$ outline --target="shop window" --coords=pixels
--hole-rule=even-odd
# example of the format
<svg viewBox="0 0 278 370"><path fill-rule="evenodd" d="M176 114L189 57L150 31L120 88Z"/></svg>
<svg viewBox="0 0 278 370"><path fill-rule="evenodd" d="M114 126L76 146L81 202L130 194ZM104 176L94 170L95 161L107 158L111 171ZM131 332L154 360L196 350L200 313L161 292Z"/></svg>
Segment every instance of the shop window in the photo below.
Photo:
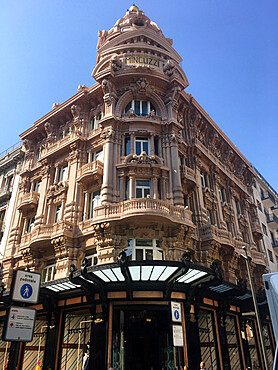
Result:
<svg viewBox="0 0 278 370"><path fill-rule="evenodd" d="M47 330L47 321L45 316L37 316L35 322L34 333L32 341L26 344L24 351L23 360L21 365L23 369L35 369L37 365L38 361L40 361L41 370L43 367L43 362L45 353L44 349L45 349Z"/></svg>
<svg viewBox="0 0 278 370"><path fill-rule="evenodd" d="M214 324L213 313L208 311L201 310L198 316L198 324L200 344L201 354L201 359L205 364L207 369L218 369L217 362L217 357L216 342L217 342L215 333Z"/></svg>
<svg viewBox="0 0 278 370"><path fill-rule="evenodd" d="M150 181L148 180L136 180L136 198L146 198L150 196Z"/></svg>
<svg viewBox="0 0 278 370"><path fill-rule="evenodd" d="M240 358L239 353L240 355L240 350L238 340L238 336L236 322L236 317L227 315L225 318L225 330L227 341L228 351L230 362L231 369L236 370L242 369L241 368Z"/></svg>
<svg viewBox="0 0 278 370"><path fill-rule="evenodd" d="M51 264L47 266L42 270L42 282L46 282L54 280L56 272L56 264Z"/></svg>
<svg viewBox="0 0 278 370"><path fill-rule="evenodd" d="M35 218L36 217L31 217L33 218L29 218L27 221L26 232L29 233L31 232L34 226Z"/></svg>
<svg viewBox="0 0 278 370"><path fill-rule="evenodd" d="M148 137L136 137L135 140L135 153L138 155L140 155L143 151L146 152L147 155L149 155L149 141Z"/></svg>
<svg viewBox="0 0 278 370"><path fill-rule="evenodd" d="M268 324L263 324L263 337L265 348L267 359L268 364L271 370L273 367L273 360L274 362L273 353L273 349L270 337L269 328Z"/></svg>
<svg viewBox="0 0 278 370"><path fill-rule="evenodd" d="M159 240L155 239L130 239L129 242L129 246L130 247L125 250L128 256L131 256L132 260L142 261L143 260L165 260L164 251L160 248L160 244Z"/></svg>
<svg viewBox="0 0 278 370"><path fill-rule="evenodd" d="M93 130L95 130L99 128L99 122L103 117L104 115L102 111L101 113L97 114L97 115L92 117L89 124L88 130L89 132Z"/></svg>
<svg viewBox="0 0 278 370"><path fill-rule="evenodd" d="M9 356L9 351L11 342L7 342L2 340L2 336L3 332L4 322L1 321L0 324L0 369L5 369Z"/></svg>
<svg viewBox="0 0 278 370"><path fill-rule="evenodd" d="M58 181L58 182L65 181L68 179L68 164L67 164L63 165L63 166L59 168Z"/></svg>
<svg viewBox="0 0 278 370"><path fill-rule="evenodd" d="M55 223L59 222L62 218L62 204L60 204L56 206L54 218L54 223Z"/></svg>
<svg viewBox="0 0 278 370"><path fill-rule="evenodd" d="M156 114L156 110L154 106L150 101L140 100L132 100L132 101L128 103L125 109L125 114L130 113L130 109L133 109L134 113L139 116L146 116L152 112L150 111L154 111L154 114Z"/></svg>
<svg viewBox="0 0 278 370"><path fill-rule="evenodd" d="M59 368L62 370L77 369L83 368L83 363L84 355L87 351L89 345L90 339L91 325L92 321L90 313L82 311L78 312L78 311L73 314L69 313L66 314L64 320L64 328L62 348L61 363Z"/></svg>
<svg viewBox="0 0 278 370"><path fill-rule="evenodd" d="M41 184L41 180L38 180L40 181L36 181L34 184L34 188L33 186L34 193L35 192L39 193L40 192Z"/></svg>
<svg viewBox="0 0 278 370"><path fill-rule="evenodd" d="M98 190L94 192L90 194L89 193L89 198L88 213L88 217L89 219L94 217L94 209L99 206L101 205L100 190Z"/></svg>
<svg viewBox="0 0 278 370"><path fill-rule="evenodd" d="M245 333L243 333L243 339L247 341L248 346L250 355L250 359L252 366L252 367L256 368L256 366L259 366L258 354L258 350L256 341L255 332L256 332L254 329L255 325L253 321L249 320L247 321L245 328Z"/></svg>

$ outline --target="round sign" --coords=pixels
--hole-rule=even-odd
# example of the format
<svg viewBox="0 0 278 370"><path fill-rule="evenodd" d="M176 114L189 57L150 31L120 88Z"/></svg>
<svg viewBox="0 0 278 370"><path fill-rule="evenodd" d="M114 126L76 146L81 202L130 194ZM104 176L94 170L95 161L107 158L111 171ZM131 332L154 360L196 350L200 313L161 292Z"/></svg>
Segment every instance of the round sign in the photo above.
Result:
<svg viewBox="0 0 278 370"><path fill-rule="evenodd" d="M179 318L179 311L177 310L174 311L174 316L177 321Z"/></svg>
<svg viewBox="0 0 278 370"><path fill-rule="evenodd" d="M32 286L28 284L25 284L21 287L20 292L20 293L23 298L28 299L32 294L33 290Z"/></svg>

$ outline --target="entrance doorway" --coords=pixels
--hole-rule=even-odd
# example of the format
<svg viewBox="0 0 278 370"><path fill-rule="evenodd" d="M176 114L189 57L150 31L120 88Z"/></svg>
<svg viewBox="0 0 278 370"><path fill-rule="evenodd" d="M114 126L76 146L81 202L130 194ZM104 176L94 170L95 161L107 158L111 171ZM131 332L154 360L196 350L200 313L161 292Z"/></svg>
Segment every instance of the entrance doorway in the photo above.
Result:
<svg viewBox="0 0 278 370"><path fill-rule="evenodd" d="M159 370L163 369L167 370L179 368L179 364L182 365L183 359L181 358L183 349L175 350L172 344L172 338L169 309L167 306L165 309L150 309L145 306L129 309L123 308L114 310L113 315L113 341L112 346L113 350L112 357L113 370Z"/></svg>

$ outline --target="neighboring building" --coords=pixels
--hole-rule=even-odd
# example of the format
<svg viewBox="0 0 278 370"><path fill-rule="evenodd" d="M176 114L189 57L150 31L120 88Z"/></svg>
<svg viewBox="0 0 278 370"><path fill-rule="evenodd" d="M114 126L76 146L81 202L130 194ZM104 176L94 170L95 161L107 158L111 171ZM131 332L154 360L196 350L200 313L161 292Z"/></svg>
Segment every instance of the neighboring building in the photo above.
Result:
<svg viewBox="0 0 278 370"><path fill-rule="evenodd" d="M3 262L4 279L9 286L14 268L25 268L42 273L41 297L33 342L21 348L21 368L34 368L38 359L43 363L43 368L67 369L80 368L84 353L90 348L90 366L94 369L172 369L189 364L191 369L198 369L202 359L209 369L244 369L255 362L263 366L255 318L241 313L253 311L250 292L246 288L246 262L241 256L243 245L248 247L256 290L262 286L262 274L268 271L261 242L263 233L257 219L257 205L252 198L252 187L256 174L250 164L194 99L183 90L189 85L186 76L180 65L182 59L172 47L172 40L164 37L160 28L133 5L110 31L99 31L97 62L92 74L97 83L91 87L79 86L77 94L62 104L55 104L52 110L21 135L26 152L17 205ZM273 361L273 337L269 322L264 320L264 332L269 363ZM173 345L172 324L174 320L182 331L178 346ZM169 301L182 304L171 319Z"/></svg>
<svg viewBox="0 0 278 370"><path fill-rule="evenodd" d="M258 219L263 231L263 237L261 240L262 246L266 256L267 262L271 272L275 272L278 271L277 259L278 249L278 196L277 192L273 189L259 172L255 168L256 174L256 180L253 186L253 192L255 200L257 204L258 212Z"/></svg>
<svg viewBox="0 0 278 370"><path fill-rule="evenodd" d="M9 230L12 217L14 212L17 199L20 174L24 156L21 143L17 143L12 147L1 153L0 154L0 258L2 259L5 249L8 237Z"/></svg>

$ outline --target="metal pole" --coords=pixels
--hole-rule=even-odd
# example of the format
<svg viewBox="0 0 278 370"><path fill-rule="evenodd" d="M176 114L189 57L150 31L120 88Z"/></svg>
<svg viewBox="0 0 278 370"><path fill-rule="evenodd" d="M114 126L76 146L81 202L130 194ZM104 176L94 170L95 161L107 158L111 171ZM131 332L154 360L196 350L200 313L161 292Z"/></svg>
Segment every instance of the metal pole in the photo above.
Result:
<svg viewBox="0 0 278 370"><path fill-rule="evenodd" d="M8 370L15 370L17 366L19 353L20 342L12 342L10 347L10 351L8 365Z"/></svg>
<svg viewBox="0 0 278 370"><path fill-rule="evenodd" d="M259 315L259 313L257 301L255 293L255 290L252 277L251 274L249 259L247 252L247 248L248 247L244 246L242 248L245 253L245 257L243 254L242 256L246 261L247 270L250 284L251 290L254 306L257 322L258 326L258 330L262 349L264 363L265 365L265 369L268 370L269 368L268 369L267 357L263 339L263 334L261 322Z"/></svg>

